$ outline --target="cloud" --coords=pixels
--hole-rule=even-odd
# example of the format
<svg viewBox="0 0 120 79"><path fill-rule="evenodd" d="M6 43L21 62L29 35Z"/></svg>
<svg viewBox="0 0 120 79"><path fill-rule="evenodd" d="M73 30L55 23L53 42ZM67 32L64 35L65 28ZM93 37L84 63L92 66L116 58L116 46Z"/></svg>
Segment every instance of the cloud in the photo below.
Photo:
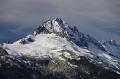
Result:
<svg viewBox="0 0 120 79"><path fill-rule="evenodd" d="M103 38L106 40L110 39L111 38L110 37L115 39L119 42L120 42L120 35L118 34L120 30L120 9L119 11L120 3L119 5L120 1L118 0L82 0L33 0L35 1L31 0L1 0L0 3L0 23L2 23L2 25L0 25L0 28L5 29L9 28L13 28L11 30L9 29L8 34L10 33L14 34L15 33L21 34L21 36L23 36L28 33L31 33L33 29L33 31L43 22L49 19L53 19L57 17L61 18L68 22L68 23L70 26L74 26L74 25L78 27L81 32L89 34L92 36L98 39L98 40L102 40ZM1 32L0 33L2 33L5 32L0 29ZM7 24L6 27L4 27L2 26L4 25ZM11 38L9 35L8 38L9 36L11 40ZM0 34L1 36L3 35L1 34ZM18 39L16 38L15 38L13 39ZM109 37L107 36L111 36ZM30 30L27 30L28 29Z"/></svg>

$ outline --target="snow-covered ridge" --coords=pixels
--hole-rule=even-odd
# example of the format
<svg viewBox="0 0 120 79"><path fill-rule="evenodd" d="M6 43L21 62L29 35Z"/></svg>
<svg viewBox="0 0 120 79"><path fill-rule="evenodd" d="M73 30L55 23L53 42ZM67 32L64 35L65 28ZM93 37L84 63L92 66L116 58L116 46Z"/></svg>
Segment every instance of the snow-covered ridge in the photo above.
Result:
<svg viewBox="0 0 120 79"><path fill-rule="evenodd" d="M76 26L72 27L74 28L70 27L69 26L65 21L60 19L61 18L56 18L53 20L49 20L45 22L34 31L34 35L41 34L48 34L53 33L63 38L66 38L67 40L72 42L81 47L88 47L89 43L92 43L93 45L93 43L99 48L102 50L107 51L102 45L102 44L90 36L88 35L86 35L80 32L79 31Z"/></svg>
<svg viewBox="0 0 120 79"><path fill-rule="evenodd" d="M86 35L80 32L79 31L75 25L73 28L68 25L65 21L59 18L55 18L54 20L49 20L45 22L35 30L33 34L28 34L26 37L19 40L11 44L4 43L4 44L0 46L9 53L10 57L11 55L14 56L21 57L24 55L38 57L40 58L55 57L63 61L66 59L61 56L64 55L64 57L67 57L71 59L72 57L69 52L68 52L64 50L68 50L71 51L77 55L75 58L77 59L77 56L84 56L91 60L91 61L96 63L105 68L109 69L109 68L116 72L120 72L120 61L119 63L120 57L120 46L116 44L117 43L113 40L111 40L108 42L102 43L98 41L92 37L88 35ZM61 51L65 51L66 52L61 52Z"/></svg>
<svg viewBox="0 0 120 79"><path fill-rule="evenodd" d="M116 41L112 39L108 40L110 41L103 42L103 44L107 49L110 55L111 55L119 59L120 59L120 45L116 43Z"/></svg>

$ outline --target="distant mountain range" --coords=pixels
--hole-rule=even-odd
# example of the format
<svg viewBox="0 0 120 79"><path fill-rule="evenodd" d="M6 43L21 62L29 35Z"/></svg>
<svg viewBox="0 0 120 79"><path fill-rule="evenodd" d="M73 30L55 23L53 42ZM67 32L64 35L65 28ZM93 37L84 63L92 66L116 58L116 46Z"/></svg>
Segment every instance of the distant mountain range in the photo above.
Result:
<svg viewBox="0 0 120 79"><path fill-rule="evenodd" d="M84 34L80 32L79 31L76 26L72 27L71 27L63 20L59 18L55 18L54 20L50 20L46 21L35 30L33 34L29 34L24 38L18 40L11 44L8 43L10 42L1 43L0 46L0 79L51 79L120 79L120 45L119 45L114 41L116 40L111 39L108 41L101 42L92 37L92 36Z"/></svg>

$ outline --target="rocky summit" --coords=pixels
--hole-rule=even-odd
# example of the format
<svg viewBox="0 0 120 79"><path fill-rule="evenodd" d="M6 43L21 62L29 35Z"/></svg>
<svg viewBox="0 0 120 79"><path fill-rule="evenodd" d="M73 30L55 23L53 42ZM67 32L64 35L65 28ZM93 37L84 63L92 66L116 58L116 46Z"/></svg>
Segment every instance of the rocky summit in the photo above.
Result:
<svg viewBox="0 0 120 79"><path fill-rule="evenodd" d="M34 34L29 34L24 38L18 40L10 44L9 42L3 43L0 44L0 79L51 79L120 79L120 45L115 42L115 40L111 39L108 41L101 42L92 37L92 36L84 34L79 31L76 26L72 27L71 27L63 20L59 18L55 18L54 20L50 20L46 21L36 29L33 33Z"/></svg>

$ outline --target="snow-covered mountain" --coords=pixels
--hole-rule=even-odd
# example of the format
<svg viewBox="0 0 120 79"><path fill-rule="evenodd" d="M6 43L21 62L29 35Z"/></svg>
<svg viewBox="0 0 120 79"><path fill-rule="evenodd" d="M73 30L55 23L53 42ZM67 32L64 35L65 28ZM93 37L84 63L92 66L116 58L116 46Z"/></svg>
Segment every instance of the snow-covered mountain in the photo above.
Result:
<svg viewBox="0 0 120 79"><path fill-rule="evenodd" d="M111 70L117 73L118 74L120 74L120 45L116 44L115 40L110 39L112 40L104 42L102 42L98 41L92 37L88 35L84 34L80 32L79 31L76 26L72 27L71 27L63 20L59 18L55 18L54 20L49 20L45 22L35 30L33 34L28 34L26 37L19 40L11 44L7 43L4 43L0 45L2 49L5 49L8 53L8 55L7 56L18 60L25 63L29 63L30 65L30 61L33 63L32 61L35 60L36 63L33 64L36 66L40 66L36 61L42 59L49 60L50 64L48 65L48 69L52 70L52 72L56 72L55 71L60 73L64 70L69 67L72 67L73 69L79 67L77 64L72 64L74 63L69 62L69 60L74 60L74 59L78 61L82 59L81 57L84 57L89 60L89 62L93 63L98 66L106 69ZM51 64L55 63L53 64L61 63L65 65L60 69L60 67L57 68L57 65L52 67ZM69 77L64 71L64 75L68 78L72 78L70 77ZM85 73L90 74L91 72L86 70ZM74 74L78 74L76 73L74 73ZM66 66L65 68L63 67ZM73 72L72 74L73 76ZM59 62L60 61L62 62Z"/></svg>

